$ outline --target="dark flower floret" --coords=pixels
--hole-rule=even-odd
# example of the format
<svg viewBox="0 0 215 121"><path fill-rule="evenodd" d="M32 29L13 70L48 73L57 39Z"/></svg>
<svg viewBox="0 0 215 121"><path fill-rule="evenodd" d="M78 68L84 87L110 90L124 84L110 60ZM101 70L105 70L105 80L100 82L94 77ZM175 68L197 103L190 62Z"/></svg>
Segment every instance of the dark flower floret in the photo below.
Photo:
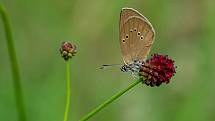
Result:
<svg viewBox="0 0 215 121"><path fill-rule="evenodd" d="M75 45L69 42L63 42L61 46L60 51L61 55L64 59L65 60L67 61L70 57L71 59L73 55L74 56L77 51L77 49Z"/></svg>
<svg viewBox="0 0 215 121"><path fill-rule="evenodd" d="M139 71L140 76L146 77L144 78L146 79L142 82L144 83L149 86L149 85L153 87L154 86L159 86L163 83L164 83L168 84L171 78L176 72L176 68L174 64L174 61L166 55L157 54L153 54L151 57L144 62L143 63L140 69L140 73Z"/></svg>

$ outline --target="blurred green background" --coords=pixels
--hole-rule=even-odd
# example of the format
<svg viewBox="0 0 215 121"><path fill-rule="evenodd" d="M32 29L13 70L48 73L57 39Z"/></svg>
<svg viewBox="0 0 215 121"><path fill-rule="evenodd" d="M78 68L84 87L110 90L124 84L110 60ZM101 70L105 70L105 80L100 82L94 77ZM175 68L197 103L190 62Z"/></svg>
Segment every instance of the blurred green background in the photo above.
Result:
<svg viewBox="0 0 215 121"><path fill-rule="evenodd" d="M13 29L15 41L16 51L21 72L23 91L27 114L28 121L62 121L64 112L66 92L65 67L65 63L58 51L61 42L67 40L71 41L78 46L78 53L71 61L72 98L69 120L77 120L85 114L111 96L131 83L134 79L130 74L121 72L118 68L112 68L104 70L98 68L103 64L122 63L119 43L118 38L118 28L119 14L122 7L131 7L136 9L145 15L153 25L156 31L156 38L151 53L157 52L167 54L174 59L178 67L176 75L173 77L170 84L155 88L147 87L143 85L139 85L134 88L125 95L93 117L90 121L215 121L215 69L215 13L215 0L130 0L93 0L89 1L79 0L0 0L0 3L4 5L9 13ZM17 117L9 59L8 54L2 21L0 19L0 121L17 121Z"/></svg>

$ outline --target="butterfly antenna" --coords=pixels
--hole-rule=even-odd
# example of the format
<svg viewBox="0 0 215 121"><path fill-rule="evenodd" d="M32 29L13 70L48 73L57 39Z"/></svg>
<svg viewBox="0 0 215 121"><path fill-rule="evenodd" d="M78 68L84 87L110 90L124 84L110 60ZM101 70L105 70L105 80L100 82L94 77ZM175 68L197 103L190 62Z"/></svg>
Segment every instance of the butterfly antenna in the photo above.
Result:
<svg viewBox="0 0 215 121"><path fill-rule="evenodd" d="M100 69L104 69L112 67L119 67L123 65L121 64L109 64L107 65L106 63L104 66L103 64L100 68Z"/></svg>

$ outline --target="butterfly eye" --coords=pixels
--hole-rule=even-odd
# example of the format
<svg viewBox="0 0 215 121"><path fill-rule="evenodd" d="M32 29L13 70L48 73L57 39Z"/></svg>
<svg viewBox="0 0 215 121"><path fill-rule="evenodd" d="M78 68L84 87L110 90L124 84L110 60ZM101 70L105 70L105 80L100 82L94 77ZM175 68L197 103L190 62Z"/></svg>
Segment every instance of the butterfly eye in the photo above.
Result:
<svg viewBox="0 0 215 121"><path fill-rule="evenodd" d="M130 31L131 32L133 32L132 28Z"/></svg>
<svg viewBox="0 0 215 121"><path fill-rule="evenodd" d="M125 39L122 39L122 42L125 43Z"/></svg>
<svg viewBox="0 0 215 121"><path fill-rule="evenodd" d="M135 33L137 30L135 27L134 29Z"/></svg>
<svg viewBox="0 0 215 121"><path fill-rule="evenodd" d="M140 32L138 32L137 34L139 37L140 33Z"/></svg>
<svg viewBox="0 0 215 121"><path fill-rule="evenodd" d="M142 41L143 37L143 36L141 36L140 38Z"/></svg>
<svg viewBox="0 0 215 121"><path fill-rule="evenodd" d="M128 37L130 36L126 35L126 39L128 39Z"/></svg>
<svg viewBox="0 0 215 121"><path fill-rule="evenodd" d="M149 44L144 47L149 47L153 44Z"/></svg>

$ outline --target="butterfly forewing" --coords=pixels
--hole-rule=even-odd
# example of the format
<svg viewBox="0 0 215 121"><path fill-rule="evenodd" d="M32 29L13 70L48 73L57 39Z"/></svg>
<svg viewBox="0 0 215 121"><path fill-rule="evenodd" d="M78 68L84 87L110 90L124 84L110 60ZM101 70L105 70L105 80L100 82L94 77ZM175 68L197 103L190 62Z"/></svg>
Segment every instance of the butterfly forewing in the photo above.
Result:
<svg viewBox="0 0 215 121"><path fill-rule="evenodd" d="M126 8L127 9L122 9L120 16L120 40L121 48L123 59L125 64L130 64L135 60L139 60L143 61L147 55L150 49L154 39L154 30L152 26L144 16L139 13L135 10L134 9Z"/></svg>
<svg viewBox="0 0 215 121"><path fill-rule="evenodd" d="M136 16L140 17L145 20L148 21L146 17L145 17L140 13L136 10L132 8L122 8L120 15L120 25L119 23L120 27L121 28L124 23L128 18L132 16Z"/></svg>

